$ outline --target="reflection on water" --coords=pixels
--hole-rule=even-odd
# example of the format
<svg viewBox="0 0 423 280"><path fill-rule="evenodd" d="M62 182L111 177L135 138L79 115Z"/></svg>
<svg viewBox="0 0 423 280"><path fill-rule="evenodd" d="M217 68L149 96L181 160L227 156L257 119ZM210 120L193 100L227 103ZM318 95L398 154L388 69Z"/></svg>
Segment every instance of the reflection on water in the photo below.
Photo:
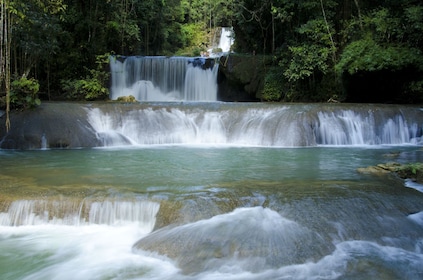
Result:
<svg viewBox="0 0 423 280"><path fill-rule="evenodd" d="M363 148L261 148L163 146L146 148L21 151L0 151L1 166L0 177L0 270L3 279L280 279L418 279L423 277L423 196L420 185L405 183L392 176L376 176L357 173L356 168L389 161L423 161L423 152L417 147L400 146Z"/></svg>

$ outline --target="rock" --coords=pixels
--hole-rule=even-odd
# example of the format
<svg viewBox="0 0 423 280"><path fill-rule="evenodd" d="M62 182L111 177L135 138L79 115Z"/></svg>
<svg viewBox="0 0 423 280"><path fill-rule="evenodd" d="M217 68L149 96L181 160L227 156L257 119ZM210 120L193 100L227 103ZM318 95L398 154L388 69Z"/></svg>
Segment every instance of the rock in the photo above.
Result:
<svg viewBox="0 0 423 280"><path fill-rule="evenodd" d="M411 163L409 164L403 165L399 167L399 169L395 172L399 175L398 176L404 179L410 179L419 183L423 184L423 163Z"/></svg>
<svg viewBox="0 0 423 280"><path fill-rule="evenodd" d="M394 162L387 162L389 163L380 164L363 168L359 168L356 170L360 173L379 175L392 174L392 173L397 175L403 179L410 179L419 183L423 183L423 163L417 163L401 164Z"/></svg>
<svg viewBox="0 0 423 280"><path fill-rule="evenodd" d="M356 170L360 173L371 174L386 174L391 173L391 172L387 170L377 166L370 166L368 167L363 168L359 168Z"/></svg>
<svg viewBox="0 0 423 280"><path fill-rule="evenodd" d="M100 146L101 144L94 130L87 120L87 112L80 103L66 103L56 102L54 103L44 102L36 108L22 111L13 110L10 114L11 129L7 132L4 125L0 126L0 148L5 149L25 149L56 148L66 148L91 147ZM5 123L6 115L0 116L0 122Z"/></svg>
<svg viewBox="0 0 423 280"><path fill-rule="evenodd" d="M130 95L128 96L121 96L117 98L117 101L122 102L136 102L136 100L134 96Z"/></svg>
<svg viewBox="0 0 423 280"><path fill-rule="evenodd" d="M231 55L220 57L219 73L218 78L219 91L218 98L221 101L260 101L264 83L266 66L271 65L271 60L268 56L236 55L231 54Z"/></svg>

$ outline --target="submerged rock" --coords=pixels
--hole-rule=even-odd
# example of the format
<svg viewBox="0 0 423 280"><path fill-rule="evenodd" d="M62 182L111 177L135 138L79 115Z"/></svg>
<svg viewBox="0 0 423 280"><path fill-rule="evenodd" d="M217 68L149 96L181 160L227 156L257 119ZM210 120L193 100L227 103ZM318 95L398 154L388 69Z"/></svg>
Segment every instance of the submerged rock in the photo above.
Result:
<svg viewBox="0 0 423 280"><path fill-rule="evenodd" d="M134 250L150 251L159 253L175 260L184 273L198 273L205 270L212 270L235 262L239 265L244 266L247 271L255 272L263 267L275 268L285 265L317 260L333 250L333 245L328 243L317 233L291 220L286 219L273 210L261 207L253 207L251 208L238 208L232 212L215 216L209 219L174 227L166 227L156 231L138 241L134 246Z"/></svg>

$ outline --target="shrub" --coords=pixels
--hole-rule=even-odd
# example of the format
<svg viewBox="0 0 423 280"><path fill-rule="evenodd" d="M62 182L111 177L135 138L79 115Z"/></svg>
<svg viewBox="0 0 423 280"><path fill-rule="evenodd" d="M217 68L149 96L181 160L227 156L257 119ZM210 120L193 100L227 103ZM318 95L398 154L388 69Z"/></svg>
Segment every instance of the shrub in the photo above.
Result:
<svg viewBox="0 0 423 280"><path fill-rule="evenodd" d="M22 77L19 79L15 80L11 83L10 100L10 104L11 108L18 108L25 109L32 108L41 104L39 97L38 99L39 84L37 80L33 78L27 79L26 77Z"/></svg>
<svg viewBox="0 0 423 280"><path fill-rule="evenodd" d="M262 92L261 99L264 101L268 101L272 102L279 101L284 97L283 95L284 81L283 76L280 72L280 67L272 67L267 74L266 73L264 87Z"/></svg>
<svg viewBox="0 0 423 280"><path fill-rule="evenodd" d="M108 64L108 60L109 54L105 54L107 55L97 56L98 69L89 69L88 74L85 79L68 80L68 79L61 81L61 85L62 89L65 93L67 99L76 100L99 100L108 98L109 93L108 89L104 86L109 76L109 73L103 70L103 65Z"/></svg>

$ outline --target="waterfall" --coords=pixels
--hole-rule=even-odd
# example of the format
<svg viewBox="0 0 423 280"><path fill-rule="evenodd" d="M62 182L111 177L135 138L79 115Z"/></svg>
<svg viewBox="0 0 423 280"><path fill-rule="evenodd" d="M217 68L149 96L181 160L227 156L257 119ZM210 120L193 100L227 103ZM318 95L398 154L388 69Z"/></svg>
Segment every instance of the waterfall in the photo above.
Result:
<svg viewBox="0 0 423 280"><path fill-rule="evenodd" d="M121 96L134 96L136 100L143 101L216 101L217 97L217 81L218 65L214 59L208 58L163 57L133 57L111 57L110 61L111 75L111 91L110 98L114 100Z"/></svg>
<svg viewBox="0 0 423 280"><path fill-rule="evenodd" d="M233 38L232 40L233 33L233 29L230 27L222 27L221 36L219 42L218 48L220 48L225 54L225 52L229 52L231 47L233 43Z"/></svg>
<svg viewBox="0 0 423 280"><path fill-rule="evenodd" d="M123 145L196 144L245 145L249 146L288 147L326 145L340 146L369 145L417 145L422 143L423 123L423 112L417 108L404 110L399 107L380 106L376 109L370 105L363 105L359 107L351 105L334 106L310 105L283 105L210 103L200 103L195 106L188 104L172 104L168 106L164 104L150 105L122 110L116 106L113 110L94 108L88 109L88 120L105 146Z"/></svg>
<svg viewBox="0 0 423 280"><path fill-rule="evenodd" d="M227 53L230 52L232 44L234 43L234 32L232 27L221 27L220 30L220 36L218 42L213 41L212 47L208 50L209 55L212 57L218 57L222 55L223 53ZM215 53L214 50L216 49L220 49L220 52Z"/></svg>
<svg viewBox="0 0 423 280"><path fill-rule="evenodd" d="M36 200L21 200L13 201L8 208L7 212L0 212L0 226L21 226L51 224L76 226L94 224L98 224L115 225L135 222L150 232L154 227L156 219L156 215L160 206L157 202L143 201L123 201L107 200L99 202L86 200L82 201L62 200Z"/></svg>

